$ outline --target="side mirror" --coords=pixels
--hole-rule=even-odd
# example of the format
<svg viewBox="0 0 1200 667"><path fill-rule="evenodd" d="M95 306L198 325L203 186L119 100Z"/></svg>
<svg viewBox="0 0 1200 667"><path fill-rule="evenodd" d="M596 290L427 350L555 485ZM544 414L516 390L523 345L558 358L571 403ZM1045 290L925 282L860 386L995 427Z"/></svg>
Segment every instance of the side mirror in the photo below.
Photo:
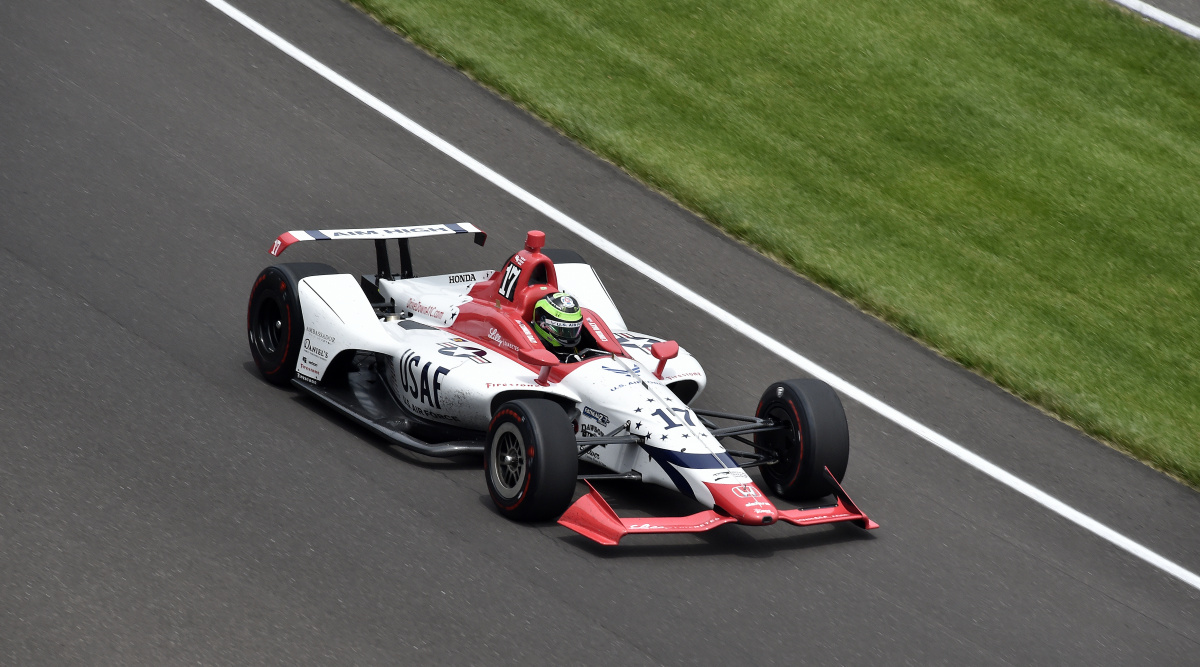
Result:
<svg viewBox="0 0 1200 667"><path fill-rule="evenodd" d="M676 341L664 341L655 343L651 347L651 354L660 361L654 373L655 377L661 380L667 361L677 356L680 348Z"/></svg>
<svg viewBox="0 0 1200 667"><path fill-rule="evenodd" d="M537 384L544 386L549 384L548 378L551 368L560 363L558 359L555 355L544 349L536 349L530 350L522 349L518 351L518 357L521 362L531 365L541 367L539 375L537 379Z"/></svg>

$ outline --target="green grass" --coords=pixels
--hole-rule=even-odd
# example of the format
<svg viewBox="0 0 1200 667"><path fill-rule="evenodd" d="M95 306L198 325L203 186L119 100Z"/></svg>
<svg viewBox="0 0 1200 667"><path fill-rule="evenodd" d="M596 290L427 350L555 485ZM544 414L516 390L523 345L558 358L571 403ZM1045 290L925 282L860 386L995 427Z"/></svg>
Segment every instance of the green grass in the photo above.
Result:
<svg viewBox="0 0 1200 667"><path fill-rule="evenodd" d="M931 0L838 2L745 0L568 2L564 0L355 0L382 20L735 235L889 320L947 355L1090 432L1200 488L1200 45L1099 0Z"/></svg>

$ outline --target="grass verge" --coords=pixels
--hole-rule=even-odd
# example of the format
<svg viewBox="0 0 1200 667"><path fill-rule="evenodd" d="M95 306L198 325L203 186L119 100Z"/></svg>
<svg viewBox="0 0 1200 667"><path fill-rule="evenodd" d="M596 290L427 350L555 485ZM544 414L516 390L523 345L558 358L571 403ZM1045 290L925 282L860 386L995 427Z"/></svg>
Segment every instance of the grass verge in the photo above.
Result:
<svg viewBox="0 0 1200 667"><path fill-rule="evenodd" d="M832 3L815 0L612 0L601 4L556 0L352 0L398 31L528 108L590 148L679 200L730 233L859 303L966 366L1093 434L1200 488L1200 104L1200 44L1099 0L926 0Z"/></svg>

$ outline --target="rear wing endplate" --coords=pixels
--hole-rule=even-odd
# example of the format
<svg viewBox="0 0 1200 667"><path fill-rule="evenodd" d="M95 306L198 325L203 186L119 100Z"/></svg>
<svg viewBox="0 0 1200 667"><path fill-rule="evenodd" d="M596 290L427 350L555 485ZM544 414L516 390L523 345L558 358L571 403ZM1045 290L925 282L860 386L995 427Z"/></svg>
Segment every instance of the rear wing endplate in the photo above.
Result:
<svg viewBox="0 0 1200 667"><path fill-rule="evenodd" d="M360 229L310 230L295 230L286 232L277 237L269 251L271 255L278 257L288 247L296 242L309 241L345 240L350 239L385 241L389 239L405 239L448 234L474 234L474 242L482 247L486 240L486 233L469 223L448 223L446 224Z"/></svg>

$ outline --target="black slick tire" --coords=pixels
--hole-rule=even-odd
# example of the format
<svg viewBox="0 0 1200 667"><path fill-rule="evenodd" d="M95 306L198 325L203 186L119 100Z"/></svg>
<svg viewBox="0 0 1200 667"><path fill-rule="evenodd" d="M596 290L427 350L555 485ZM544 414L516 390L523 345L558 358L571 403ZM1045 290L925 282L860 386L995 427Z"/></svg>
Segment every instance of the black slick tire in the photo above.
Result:
<svg viewBox="0 0 1200 667"><path fill-rule="evenodd" d="M813 379L798 379L773 383L763 394L755 416L786 424L787 429L756 434L756 444L773 450L779 458L778 462L761 468L767 488L779 498L796 501L810 500L831 494L835 491L825 476L824 470L827 466L839 484L843 478L847 467L849 451L848 425L842 404L835 391L826 383Z"/></svg>
<svg viewBox="0 0 1200 667"><path fill-rule="evenodd" d="M548 399L528 398L503 403L495 412L488 431L484 470L490 496L501 514L516 521L531 522L548 520L560 516L569 506L576 487L578 471L578 452L573 429L562 407Z"/></svg>
<svg viewBox="0 0 1200 667"><path fill-rule="evenodd" d="M334 274L338 273L333 267L318 263L289 263L268 267L260 273L252 289L247 310L247 325L249 344L256 366L267 381L280 386L287 386L293 377L305 333L305 328L297 288L300 280L312 276Z"/></svg>

